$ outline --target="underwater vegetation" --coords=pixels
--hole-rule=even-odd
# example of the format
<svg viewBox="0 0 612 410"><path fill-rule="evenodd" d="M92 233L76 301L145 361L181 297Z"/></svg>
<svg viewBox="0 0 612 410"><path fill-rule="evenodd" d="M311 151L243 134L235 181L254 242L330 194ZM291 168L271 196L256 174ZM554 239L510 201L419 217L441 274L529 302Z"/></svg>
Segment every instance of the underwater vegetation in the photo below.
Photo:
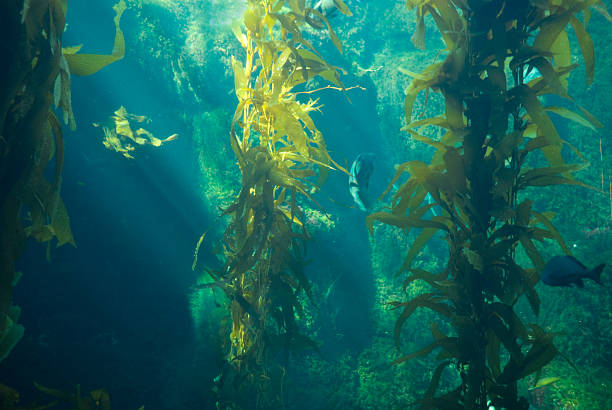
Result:
<svg viewBox="0 0 612 410"><path fill-rule="evenodd" d="M72 233L68 213L60 195L61 182L64 154L64 140L60 122L52 108L58 108L63 114L64 122L73 130L77 127L71 108L70 75L89 75L124 56L124 39L118 24L126 5L122 0L114 7L116 31L113 53L109 55L77 54L80 47L64 48L60 38L64 30L67 5L66 0L32 1L21 2L4 2L1 7L1 26L6 45L3 49L6 63L0 75L2 92L0 107L0 223L2 227L0 234L0 361L4 359L23 335L24 329L18 322L20 308L11 305L12 290L21 275L14 270L14 262L22 252L28 237L47 244L47 258L50 258L52 240L59 246L70 244L76 246ZM45 169L53 159L54 165L51 181L45 177Z"/></svg>
<svg viewBox="0 0 612 410"><path fill-rule="evenodd" d="M607 118L605 93L596 92L594 104L578 82L594 78L594 51L607 63L610 45L593 46L600 17L609 18L602 3L594 1L421 0L388 4L361 1L352 19L341 13L343 2L328 1L333 18L309 0L220 1L126 0L137 25L126 32L129 50L136 37L143 58L181 102L198 102L181 117L193 130L205 207L221 215L199 242L193 267L201 277L191 298L196 344L221 350L214 386L218 408L487 408L526 408L609 408L612 317L608 289L585 281L585 289L545 286L545 265L551 255L573 254L591 268L610 258L612 194L605 141L596 132ZM18 306L11 306L11 290L22 274L3 269L14 261L28 236L46 243L49 255L59 242L72 243L68 213L55 186L56 163L63 163L60 110L68 127L76 126L70 102L70 74L91 73L122 56L126 49L119 23L124 6L116 5L114 50L90 63L78 48L62 48L55 74L36 91L32 85L46 77L41 64L58 56L49 52L52 5L43 17L46 35L31 37L37 61L23 58L24 77L7 109L0 136L0 214L20 218L0 231L1 293L0 361L23 335ZM371 250L372 264L336 263L352 254L336 250L360 230L346 224L346 216L326 213L314 200L329 172L351 173L339 166L323 122L353 121L314 93L326 86L344 92L351 81L362 81L372 92L382 136L375 172L399 162L397 178L390 186L391 205L366 219L372 234L369 245L362 225L364 248ZM129 113L122 107L96 129L105 146L129 158L144 145L161 146L166 140L154 137L147 117ZM47 398L25 407L16 391L0 384L0 408L111 408L104 391L77 388L67 392L36 386ZM372 280L375 291L370 315L360 317L355 327L375 327L362 341L342 331L342 287ZM37 17L36 2L25 2L29 8L14 7L13 25L1 5L0 32L24 29L18 21ZM222 240L211 241L217 264L202 256L212 236ZM167 362L184 378L195 378L168 357ZM224 104L230 78L235 86L230 107ZM167 405L183 392L178 389L155 405ZM199 379L201 392L210 390L213 378ZM340 79L343 70L334 65L351 67L352 80ZM344 202L350 202L345 175L341 175ZM5 206L18 202L22 211L5 214ZM24 174L10 167L20 153ZM330 247L328 259L310 245ZM577 191L582 201L590 207L575 206ZM168 24L167 17L177 16L181 24ZM38 120L28 105L42 109ZM327 57L333 46L343 54ZM572 122L559 130L559 118ZM361 270L353 277L341 268ZM353 102L350 111L363 114Z"/></svg>
<svg viewBox="0 0 612 410"><path fill-rule="evenodd" d="M529 408L528 400L518 392L517 381L542 370L559 352L553 342L554 335L533 323L527 324L516 313L515 306L523 295L536 316L540 311L540 299L535 288L545 261L534 243L553 238L567 255L570 251L551 221L555 214L536 211L525 190L560 184L587 186L571 175L587 164L566 164L561 149L564 144L547 112L562 112L564 117L591 127L602 126L590 113L577 105L580 114L563 108L543 106L537 96L555 94L569 100L567 75L576 65L572 64L570 44L565 28L570 24L576 33L586 68L587 84L592 81L594 72L593 43L578 15L588 22L591 7L610 19L601 1L507 1L407 1L410 8L416 8L417 25L412 40L416 47L424 47L425 15L431 15L442 35L448 53L444 61L432 64L419 74L403 70L414 79L405 94L406 129L412 137L434 147L436 151L430 163L411 161L401 165L389 188L406 171L411 177L394 195L390 211L371 214L366 221L371 232L375 221L403 228L421 230L408 251L400 271L411 273L404 281L404 289L417 280L427 283L430 289L407 301L390 302L401 311L395 326L394 339L399 348L403 325L419 306L436 312L450 325L447 331L433 321L430 326L434 342L423 349L395 360L397 364L441 350L437 357L440 362L433 372L429 387L420 403L423 408L486 408L490 405L507 408ZM450 253L446 268L439 273L413 267L414 257L438 231L444 234ZM444 96L444 114L413 121L413 106L419 92L430 88ZM435 395L448 367L457 386ZM426 126L442 128L441 138L427 137L421 133ZM515 257L518 250L526 254L533 267L521 266ZM539 151L549 164L535 166L530 160ZM424 217L432 206L441 207L443 214L429 219ZM525 74L536 68L543 75L527 83ZM427 193L433 197L434 204L422 205ZM572 149L581 160L583 155Z"/></svg>
<svg viewBox="0 0 612 410"><path fill-rule="evenodd" d="M103 145L109 150L121 153L126 158L133 159L131 152L135 150L134 143L138 146L149 145L156 147L160 147L165 143L177 139L179 134L173 134L162 140L156 137L149 131L141 127L135 130L131 128L130 121L138 123L150 123L151 120L145 116L132 114L128 113L125 107L121 106L108 120L105 124L94 123L93 126L102 128L104 134Z"/></svg>
<svg viewBox="0 0 612 410"><path fill-rule="evenodd" d="M318 109L315 100L300 102L294 88L317 76L324 78L340 89L344 89L336 67L329 65L312 45L302 35L300 26L310 19L316 19L326 26L333 43L342 52L342 46L326 18L318 11L305 7L304 1L282 1L250 0L243 19L245 31L238 25L233 26L235 35L246 52L245 60L232 59L236 94L238 103L231 125L230 141L240 169L242 181L240 193L222 213L231 218L218 249L223 268L219 269L204 269L214 282L202 285L220 289L227 296L231 327L224 366L216 381L219 408L275 408L282 406L285 369L291 351L317 347L313 340L301 333L296 316L301 316L303 307L298 297L302 292L310 298L310 284L304 273L302 249L308 236L304 215L298 203L304 199L313 201L311 195L325 180L329 171L335 169L346 171L332 160L327 151L324 140L308 113Z"/></svg>
<svg viewBox="0 0 612 410"><path fill-rule="evenodd" d="M40 404L37 399L34 403L28 404L24 406L19 404L20 396L18 392L6 385L0 384L0 405L3 410L40 410L52 408L64 408L72 410L111 410L111 404L110 397L107 391L103 389L96 389L83 394L80 385L77 385L74 392L49 388L34 382L36 389L47 396L53 397L52 401L44 400L44 404ZM139 410L144 410L144 406L140 406Z"/></svg>

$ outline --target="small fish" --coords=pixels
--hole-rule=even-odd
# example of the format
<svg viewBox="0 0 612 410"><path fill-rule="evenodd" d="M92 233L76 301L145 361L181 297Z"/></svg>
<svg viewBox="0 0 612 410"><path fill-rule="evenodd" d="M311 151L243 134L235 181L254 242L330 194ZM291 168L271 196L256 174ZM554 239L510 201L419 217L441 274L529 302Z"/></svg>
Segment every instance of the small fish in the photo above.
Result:
<svg viewBox="0 0 612 410"><path fill-rule="evenodd" d="M541 277L542 282L550 286L570 286L574 284L580 288L584 287L583 279L587 278L592 280L603 286L601 279L601 274L606 264L601 264L590 270L574 257L570 256L555 256L547 263L542 272Z"/></svg>
<svg viewBox="0 0 612 410"><path fill-rule="evenodd" d="M353 162L350 169L349 186L349 190L357 206L364 212L368 210L367 199L366 195L369 183L369 180L373 172L373 165L376 154L372 153L360 153Z"/></svg>

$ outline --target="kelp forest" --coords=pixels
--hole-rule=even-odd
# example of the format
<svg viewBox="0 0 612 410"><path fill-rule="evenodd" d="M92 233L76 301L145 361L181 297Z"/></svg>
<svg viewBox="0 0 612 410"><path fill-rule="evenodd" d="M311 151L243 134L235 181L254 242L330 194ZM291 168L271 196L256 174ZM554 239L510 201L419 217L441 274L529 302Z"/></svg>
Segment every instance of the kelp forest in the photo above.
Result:
<svg viewBox="0 0 612 410"><path fill-rule="evenodd" d="M92 5L67 0L9 0L0 5L3 62L0 74L0 403L1 409L381 409L600 409L612 407L612 299L609 274L612 261L612 180L609 132L612 49L608 41L612 20L604 0L413 0L402 1L310 0L123 0Z"/></svg>

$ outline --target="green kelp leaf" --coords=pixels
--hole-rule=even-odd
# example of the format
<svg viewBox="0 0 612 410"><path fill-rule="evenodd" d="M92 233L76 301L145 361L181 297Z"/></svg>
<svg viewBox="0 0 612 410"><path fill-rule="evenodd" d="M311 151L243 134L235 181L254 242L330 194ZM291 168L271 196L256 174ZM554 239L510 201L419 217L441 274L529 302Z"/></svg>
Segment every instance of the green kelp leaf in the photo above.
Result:
<svg viewBox="0 0 612 410"><path fill-rule="evenodd" d="M407 302L391 302L390 304L397 308L403 307L404 308L401 314L396 321L394 329L394 338L396 346L399 348L400 345L399 340L402 328L407 319L412 315L417 308L422 307L427 308L449 318L453 315L453 308L447 304L439 303L442 298L432 293L426 293L418 296Z"/></svg>
<svg viewBox="0 0 612 410"><path fill-rule="evenodd" d="M584 108L582 106L578 105L577 106L578 108L586 119L594 126L597 128L603 128L603 124L597 120L597 118Z"/></svg>
<svg viewBox="0 0 612 410"><path fill-rule="evenodd" d="M231 25L232 31L238 41L239 41L243 48L247 48L247 38L245 34L242 31L240 23L238 20L234 20Z"/></svg>
<svg viewBox="0 0 612 410"><path fill-rule="evenodd" d="M401 268L397 273L398 274L406 270L410 269L412 262L416 256L418 256L421 250L426 244L435 234L439 229L435 228L427 228L422 230L413 243L409 250Z"/></svg>
<svg viewBox="0 0 612 410"><path fill-rule="evenodd" d="M512 361L520 360L522 357L521 348L517 342L516 337L511 330L508 329L499 315L493 312L492 313L487 322L488 327L493 331L510 354Z"/></svg>
<svg viewBox="0 0 612 410"><path fill-rule="evenodd" d="M95 404L95 409L104 410L111 410L109 394L103 389L97 389L89 393Z"/></svg>
<svg viewBox="0 0 612 410"><path fill-rule="evenodd" d="M532 346L527 353L519 367L518 376L517 374L516 380L521 379L540 370L554 359L557 355L559 353L552 340L552 335L546 334L536 337L535 341L533 341Z"/></svg>
<svg viewBox="0 0 612 410"><path fill-rule="evenodd" d="M312 9L311 12L317 16L320 20L324 22L324 23L327 27L330 38L335 47L337 48L340 53L342 53L342 45L340 41L332 27L327 19L322 13L315 9ZM341 0L334 0L334 2L339 1ZM343 6L346 7L346 5Z"/></svg>
<svg viewBox="0 0 612 410"><path fill-rule="evenodd" d="M540 186L563 185L575 185L594 190L597 190L597 188L576 180L570 179L560 176L545 176L538 178L534 178L529 181L524 186Z"/></svg>
<svg viewBox="0 0 612 410"><path fill-rule="evenodd" d="M594 52L593 41L583 25L576 17L572 15L570 21L578 40L579 45L582 53L586 71L586 80L587 86L593 83L594 75Z"/></svg>
<svg viewBox="0 0 612 410"><path fill-rule="evenodd" d="M247 81L245 72L241 62L232 57L232 65L234 73L235 92L238 99L243 101L248 95L245 89L247 88Z"/></svg>
<svg viewBox="0 0 612 410"><path fill-rule="evenodd" d="M409 284L417 280L422 280L437 289L442 289L441 282L449 282L444 280L446 275L444 273L440 274L436 274L420 269L408 269L412 274L405 279L403 283L403 288L405 292Z"/></svg>
<svg viewBox="0 0 612 410"><path fill-rule="evenodd" d="M76 248L76 244L71 230L70 224L70 220L66 208L62 199L58 197L57 202L52 219L51 224L52 224L54 233L57 238L58 242L57 247L62 246L65 244L70 244Z"/></svg>
<svg viewBox="0 0 612 410"><path fill-rule="evenodd" d="M468 248L462 248L462 252L464 256L465 256L472 267L476 270L482 272L483 268L483 262L482 258L479 254Z"/></svg>
<svg viewBox="0 0 612 410"><path fill-rule="evenodd" d="M395 184L403 173L406 172L410 164L409 162L405 162L405 163L398 165L395 166L396 170L396 172L390 183L388 185L384 192L382 193L378 200L382 200L393 188ZM409 179L404 185L411 183Z"/></svg>
<svg viewBox="0 0 612 410"><path fill-rule="evenodd" d="M424 357L431 353L435 348L439 347L437 342L434 342L428 346L418 351L408 355L399 358L395 360L390 364L395 365L396 365L412 359L418 357Z"/></svg>
<svg viewBox="0 0 612 410"><path fill-rule="evenodd" d="M598 131L596 127L603 124L596 122L592 122L586 119L577 113L573 111L563 107L553 106L549 106L544 109L547 111L552 112L567 119L589 128L594 131Z"/></svg>
<svg viewBox="0 0 612 410"><path fill-rule="evenodd" d="M489 306L493 314L497 314L499 317L503 319L504 323L515 337L520 338L523 342L527 342L528 338L528 333L527 329L523 323L514 310L512 306L499 302L495 302Z"/></svg>
<svg viewBox="0 0 612 410"><path fill-rule="evenodd" d="M542 223L548 229L562 249L566 255L571 255L571 251L565 243L562 237L549 218L543 213L542 214L534 211L532 213L540 223Z"/></svg>
<svg viewBox="0 0 612 410"><path fill-rule="evenodd" d="M543 178L554 177L564 175L566 179L571 180L571 174L584 168L585 164L565 164L565 165L549 167L544 167L532 169L527 169L521 173L519 177L518 186L521 188L532 184L532 182L537 181Z"/></svg>
<svg viewBox="0 0 612 410"><path fill-rule="evenodd" d="M435 1L435 8L429 4L425 5L424 8L430 13L436 24L442 36L444 42L448 50L456 50L456 45L465 34L464 21L459 15L453 5L448 2Z"/></svg>
<svg viewBox="0 0 612 410"><path fill-rule="evenodd" d="M74 396L74 395L68 392L62 391L63 390L49 388L41 385L35 381L33 383L38 390L46 394L65 400L70 401Z"/></svg>
<svg viewBox="0 0 612 410"><path fill-rule="evenodd" d="M424 50L426 49L425 42L425 38L426 30L423 11L422 12L422 8L418 8L416 15L416 27L414 32L410 39L413 44L417 49Z"/></svg>
<svg viewBox="0 0 612 410"><path fill-rule="evenodd" d="M55 173L54 178L53 185L55 189L59 189L61 182L61 174L63 166L64 160L64 142L63 135L59 121L54 113L51 110L49 113L48 121L51 128L55 137Z"/></svg>
<svg viewBox="0 0 612 410"><path fill-rule="evenodd" d="M538 294L535 290L535 286L539 280L539 270L535 269L525 269L513 262L506 264L512 276L519 279L525 295L535 316L538 316L541 302Z"/></svg>
<svg viewBox="0 0 612 410"><path fill-rule="evenodd" d="M251 9L246 10L244 14L243 19L245 26L249 31L255 34L259 32L260 16L256 13L255 9L249 8Z"/></svg>
<svg viewBox="0 0 612 410"><path fill-rule="evenodd" d="M541 271L544 267L544 261L541 256L539 252L535 246L530 238L526 235L521 235L520 238L521 245L532 262L537 271Z"/></svg>
<svg viewBox="0 0 612 410"><path fill-rule="evenodd" d="M608 12L606 6L602 0L599 1L597 1L593 6L592 4L592 8L599 12L608 22L612 22L612 17Z"/></svg>
<svg viewBox="0 0 612 410"><path fill-rule="evenodd" d="M427 193L424 187L418 186L409 196L407 191L402 190L398 191L398 197L402 196L399 202L395 201L393 206L392 213L396 215L403 215L408 209L411 217L422 218L428 210L432 208L436 204L431 204L422 206L426 197Z"/></svg>
<svg viewBox="0 0 612 410"><path fill-rule="evenodd" d="M531 60L530 64L536 67L539 71L547 85L547 89L563 97L566 96L566 88L560 77L553 66L549 60L543 57L539 57Z"/></svg>
<svg viewBox="0 0 612 410"><path fill-rule="evenodd" d="M406 96L404 106L407 126L412 122L412 110L417 96L419 92L438 83L440 72L443 66L442 62L436 63L429 66L422 71L419 78L415 78L411 83L406 90Z"/></svg>
<svg viewBox="0 0 612 410"><path fill-rule="evenodd" d="M344 2L343 0L333 0L336 6L341 13L347 16L351 16L353 15L349 8L348 7Z"/></svg>
<svg viewBox="0 0 612 410"><path fill-rule="evenodd" d="M291 9L294 13L299 14L304 14L305 4L305 0L289 0L288 2Z"/></svg>
<svg viewBox="0 0 612 410"><path fill-rule="evenodd" d="M487 332L486 355L488 364L494 378L496 378L501 373L500 356L500 350L501 342L493 330L488 330Z"/></svg>
<svg viewBox="0 0 612 410"><path fill-rule="evenodd" d="M438 388L442 373L446 367L450 366L454 361L447 360L439 364L433 372L430 382L429 386L422 400L423 402L427 402L434 399L434 396Z"/></svg>
<svg viewBox="0 0 612 410"><path fill-rule="evenodd" d="M378 221L388 225L396 226L404 229L413 228L433 228L441 230L449 231L448 226L440 222L433 220L425 220L408 216L402 216L396 215L386 212L377 212L366 216L366 225L371 235L373 235L373 222Z"/></svg>
<svg viewBox="0 0 612 410"><path fill-rule="evenodd" d="M69 49L64 49L64 56L68 63L70 69L70 73L75 75L84 76L93 74L108 65L123 58L125 54L125 43L124 36L119 24L122 15L126 8L125 0L120 0L113 8L116 14L114 19L116 34L113 49L110 55L84 54L65 54Z"/></svg>
<svg viewBox="0 0 612 410"><path fill-rule="evenodd" d="M555 13L544 19L542 23L539 31L534 41L533 48L539 51L545 52L549 51L561 32L563 31L568 24L572 15L575 11L569 10L568 11Z"/></svg>
<svg viewBox="0 0 612 410"><path fill-rule="evenodd" d="M567 67L572 64L571 49L568 36L566 31L562 30L557 38L551 47L550 51L553 53L554 62L556 68L563 67ZM569 73L561 75L560 80L566 92L568 88L568 83Z"/></svg>
<svg viewBox="0 0 612 410"><path fill-rule="evenodd" d="M532 120L538 127L542 135L544 135L548 140L550 144L561 145L561 139L552 121L548 116L539 101L535 93L526 86L520 86L519 90L517 90L520 99Z"/></svg>
<svg viewBox="0 0 612 410"><path fill-rule="evenodd" d="M529 390L533 390L552 384L562 379L559 377L547 377L545 378L539 379L536 385L530 388L529 389Z"/></svg>
<svg viewBox="0 0 612 410"><path fill-rule="evenodd" d="M21 339L24 333L24 328L21 324L17 323L20 312L19 308L11 307L8 315L3 315L2 321L3 326L0 330L0 362L2 362L9 354L15 346Z"/></svg>

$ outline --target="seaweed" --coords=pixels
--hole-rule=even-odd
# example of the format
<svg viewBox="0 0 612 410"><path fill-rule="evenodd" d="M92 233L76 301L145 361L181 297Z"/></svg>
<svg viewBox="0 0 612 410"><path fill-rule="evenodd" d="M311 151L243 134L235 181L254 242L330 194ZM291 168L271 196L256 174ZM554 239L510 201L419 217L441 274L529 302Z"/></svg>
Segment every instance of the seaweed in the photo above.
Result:
<svg viewBox="0 0 612 410"><path fill-rule="evenodd" d="M243 19L245 31L237 23L232 30L246 53L244 61L232 60L238 105L233 116L229 137L242 177L240 193L222 213L230 219L218 249L223 267L219 269L204 269L213 282L202 286L220 289L227 297L231 322L224 366L216 382L218 405L224 408L281 408L283 401L283 385L286 364L291 353L306 348L316 348L316 343L300 331L298 318L302 313L302 296L311 297L310 283L304 272L304 246L309 237L299 202L305 200L314 201L311 194L325 179L330 170L347 171L333 161L327 151L323 138L309 114L317 109L316 100L300 101L294 88L318 76L330 81L336 88L345 89L339 78L339 70L327 63L319 53L302 35L300 28L312 10L305 7L303 0L282 1L250 0ZM318 16L328 27L332 40L339 50L337 39L325 17Z"/></svg>
<svg viewBox="0 0 612 410"><path fill-rule="evenodd" d="M576 111L544 106L539 97L545 94L555 94L569 100L567 77L572 68L570 44L565 30L571 24L578 39L586 69L587 85L592 82L594 69L593 44L585 28L591 8L608 15L602 1L550 1L414 0L406 3L417 10L417 28L413 38L416 47L422 47L425 33L421 21L427 13L434 19L447 48L445 61L432 64L419 74L403 71L414 78L406 91L405 107L406 129L412 137L435 148L431 163L412 161L399 166L394 182L405 172L410 172L410 179L394 194L390 210L370 214L365 221L371 233L375 221L409 230L421 230L411 247L400 271L410 273L403 286L422 280L432 289L408 301L390 302L400 312L394 331L395 342L399 349L402 328L417 308L428 308L447 321L452 332L446 333L431 323L433 342L422 350L397 358L394 365L438 350L440 363L434 370L429 387L420 403L422 408L528 408L527 399L518 394L517 381L537 373L560 353L553 343L554 335L533 324L525 324L515 311L516 302L524 295L537 316L541 301L535 288L544 260L535 243L555 239L565 253L571 253L551 221L554 214L536 211L525 190L563 184L591 187L575 179L573 173L587 165L582 155L571 147L583 163L567 164L562 155L563 140L546 112L555 112L593 129L602 126L585 110L576 104ZM449 258L445 271L434 273L413 267L415 258L433 236L441 233L448 243ZM414 121L412 111L418 93L429 89L440 92L445 100L444 114ZM442 373L448 368L455 372L460 383L455 389L438 394ZM527 255L532 267L523 266L517 262L516 253L520 248ZM428 126L443 130L440 138L426 137L423 131ZM538 161L526 161L539 153L547 160L548 166L531 167ZM442 214L426 219L427 211L434 206L442 208ZM525 74L536 68L542 75L528 83ZM427 193L433 198L433 204L422 203Z"/></svg>
<svg viewBox="0 0 612 410"><path fill-rule="evenodd" d="M154 147L161 147L164 143L178 139L178 134L173 134L162 140L156 137L149 131L141 127L133 131L130 121L140 124L143 123L148 123L152 120L145 116L132 114L128 113L125 107L121 106L118 110L103 123L93 123L93 127L101 127L104 135L103 144L109 150L121 153L126 159L133 159L131 152L135 150L135 146L150 145Z"/></svg>
<svg viewBox="0 0 612 410"><path fill-rule="evenodd" d="M47 258L50 259L51 245L54 240L58 246L69 244L76 246L72 233L68 213L60 195L61 182L64 154L64 139L60 122L52 109L53 105L63 112L64 121L73 131L76 127L70 100L70 71L80 71L68 61L75 49L62 49L61 38L64 29L67 4L66 0L47 0L43 1L24 1L20 11L18 2L4 2L0 8L0 23L3 45L1 52L6 62L0 73L0 128L0 229L0 360L6 357L23 334L23 327L16 322L19 315L18 309L11 305L12 289L17 280L13 264L22 252L28 237L47 244ZM52 180L47 180L43 173L52 160L55 166ZM117 31L121 13L125 6L122 0L117 4ZM115 42L120 52L112 58L122 55L123 36Z"/></svg>
<svg viewBox="0 0 612 410"><path fill-rule="evenodd" d="M59 407L74 410L111 410L110 396L105 389L96 389L83 394L81 386L77 384L74 392L46 387L34 382L36 389L42 393L53 398L50 402L46 400L45 404L39 404L38 400L26 405L19 405L20 396L17 391L7 386L0 384L0 400L1 408L5 410L40 410ZM143 410L145 406L141 406L138 410Z"/></svg>

